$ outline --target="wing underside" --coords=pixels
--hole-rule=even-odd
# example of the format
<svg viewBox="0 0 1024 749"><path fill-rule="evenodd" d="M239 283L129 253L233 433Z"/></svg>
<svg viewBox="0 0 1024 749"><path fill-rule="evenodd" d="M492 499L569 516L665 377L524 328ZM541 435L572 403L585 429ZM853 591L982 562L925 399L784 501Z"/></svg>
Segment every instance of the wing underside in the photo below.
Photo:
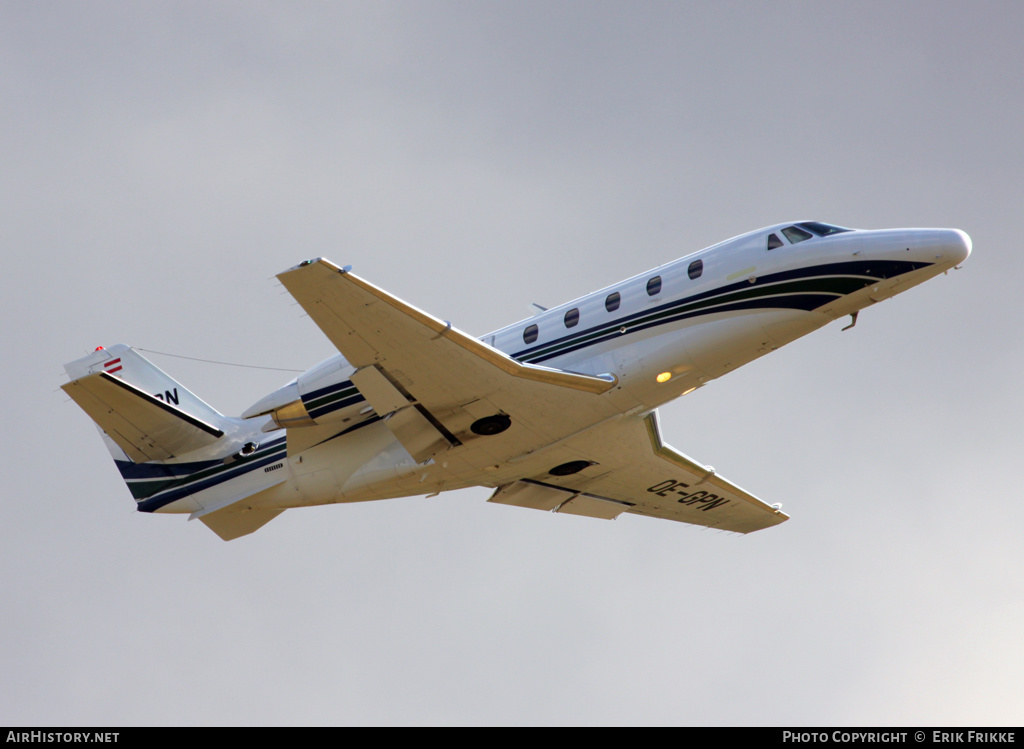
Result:
<svg viewBox="0 0 1024 749"><path fill-rule="evenodd" d="M734 532L747 533L776 525L787 520L788 516L726 479L662 442L655 411L640 419L623 419L606 427L567 440L566 447L577 455L578 465L587 464L577 472L564 476L546 474L534 476L500 487L489 500L494 502L601 518L613 518L625 512L688 523Z"/></svg>

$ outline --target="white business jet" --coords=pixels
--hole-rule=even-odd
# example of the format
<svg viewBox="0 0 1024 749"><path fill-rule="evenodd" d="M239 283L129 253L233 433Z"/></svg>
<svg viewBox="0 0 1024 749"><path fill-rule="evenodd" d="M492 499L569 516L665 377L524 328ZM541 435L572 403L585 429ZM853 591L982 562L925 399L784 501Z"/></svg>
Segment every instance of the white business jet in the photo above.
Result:
<svg viewBox="0 0 1024 749"><path fill-rule="evenodd" d="M472 486L492 488L491 502L606 519L628 512L746 534L784 522L789 516L661 441L656 408L837 319L849 316L852 327L859 311L959 265L972 251L968 234L952 229L854 230L813 221L776 225L731 239L476 339L324 259L307 260L277 276L340 352L258 401L238 418L223 416L125 344L100 349L65 366L71 380L62 387L96 423L141 512L188 513L227 540L251 533L288 508L429 494Z"/></svg>

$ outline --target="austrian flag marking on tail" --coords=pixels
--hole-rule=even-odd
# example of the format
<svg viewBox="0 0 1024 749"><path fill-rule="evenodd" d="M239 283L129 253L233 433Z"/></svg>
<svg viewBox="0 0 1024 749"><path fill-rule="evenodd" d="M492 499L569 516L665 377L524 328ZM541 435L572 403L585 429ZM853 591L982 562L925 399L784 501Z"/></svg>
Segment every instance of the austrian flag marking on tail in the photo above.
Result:
<svg viewBox="0 0 1024 749"><path fill-rule="evenodd" d="M120 357L104 362L103 370L109 374L113 374L122 370L121 359Z"/></svg>

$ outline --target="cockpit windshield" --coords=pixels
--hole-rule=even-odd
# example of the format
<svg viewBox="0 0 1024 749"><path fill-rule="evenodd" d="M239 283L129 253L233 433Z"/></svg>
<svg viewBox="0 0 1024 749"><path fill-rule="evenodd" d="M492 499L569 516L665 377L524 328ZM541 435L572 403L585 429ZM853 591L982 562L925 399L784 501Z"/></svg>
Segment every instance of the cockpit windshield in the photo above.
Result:
<svg viewBox="0 0 1024 749"><path fill-rule="evenodd" d="M851 232L855 230L847 228L815 221L802 222L780 229L781 233L786 239L792 245L817 237L821 238L840 233ZM784 246L776 233L770 233L767 239L767 250L773 250Z"/></svg>
<svg viewBox="0 0 1024 749"><path fill-rule="evenodd" d="M820 237L828 236L834 234L852 231L852 229L824 223L823 222L799 222L798 226Z"/></svg>
<svg viewBox="0 0 1024 749"><path fill-rule="evenodd" d="M790 242L792 244L794 244L813 238L814 235L807 231L796 226L790 226L782 229L782 232Z"/></svg>

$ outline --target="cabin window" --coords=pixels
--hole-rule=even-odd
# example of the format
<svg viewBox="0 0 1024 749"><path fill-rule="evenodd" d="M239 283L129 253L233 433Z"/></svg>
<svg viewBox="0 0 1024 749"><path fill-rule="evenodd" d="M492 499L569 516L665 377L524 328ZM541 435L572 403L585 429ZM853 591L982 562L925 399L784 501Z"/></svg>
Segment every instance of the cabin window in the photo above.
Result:
<svg viewBox="0 0 1024 749"><path fill-rule="evenodd" d="M571 328L575 326L579 323L580 315L578 308L573 308L566 312L564 318L564 323L567 328Z"/></svg>
<svg viewBox="0 0 1024 749"><path fill-rule="evenodd" d="M619 292L613 292L606 297L605 304L606 310L609 312L613 312L619 308L621 301L621 297Z"/></svg>
<svg viewBox="0 0 1024 749"><path fill-rule="evenodd" d="M648 281L646 286L647 294L650 296L654 296L661 292L662 284L662 280L660 276L655 276Z"/></svg>
<svg viewBox="0 0 1024 749"><path fill-rule="evenodd" d="M703 271L703 262L701 258L692 262L688 267L688 275L690 279L694 280L700 277Z"/></svg>
<svg viewBox="0 0 1024 749"><path fill-rule="evenodd" d="M783 246L783 243L774 232L768 236L767 245L767 250L772 250Z"/></svg>
<svg viewBox="0 0 1024 749"><path fill-rule="evenodd" d="M792 244L795 244L813 238L812 234L795 226L791 226L782 229L782 232Z"/></svg>
<svg viewBox="0 0 1024 749"><path fill-rule="evenodd" d="M538 339L539 333L538 325L534 324L529 326L524 330L523 335L524 342L528 344L534 343Z"/></svg>

